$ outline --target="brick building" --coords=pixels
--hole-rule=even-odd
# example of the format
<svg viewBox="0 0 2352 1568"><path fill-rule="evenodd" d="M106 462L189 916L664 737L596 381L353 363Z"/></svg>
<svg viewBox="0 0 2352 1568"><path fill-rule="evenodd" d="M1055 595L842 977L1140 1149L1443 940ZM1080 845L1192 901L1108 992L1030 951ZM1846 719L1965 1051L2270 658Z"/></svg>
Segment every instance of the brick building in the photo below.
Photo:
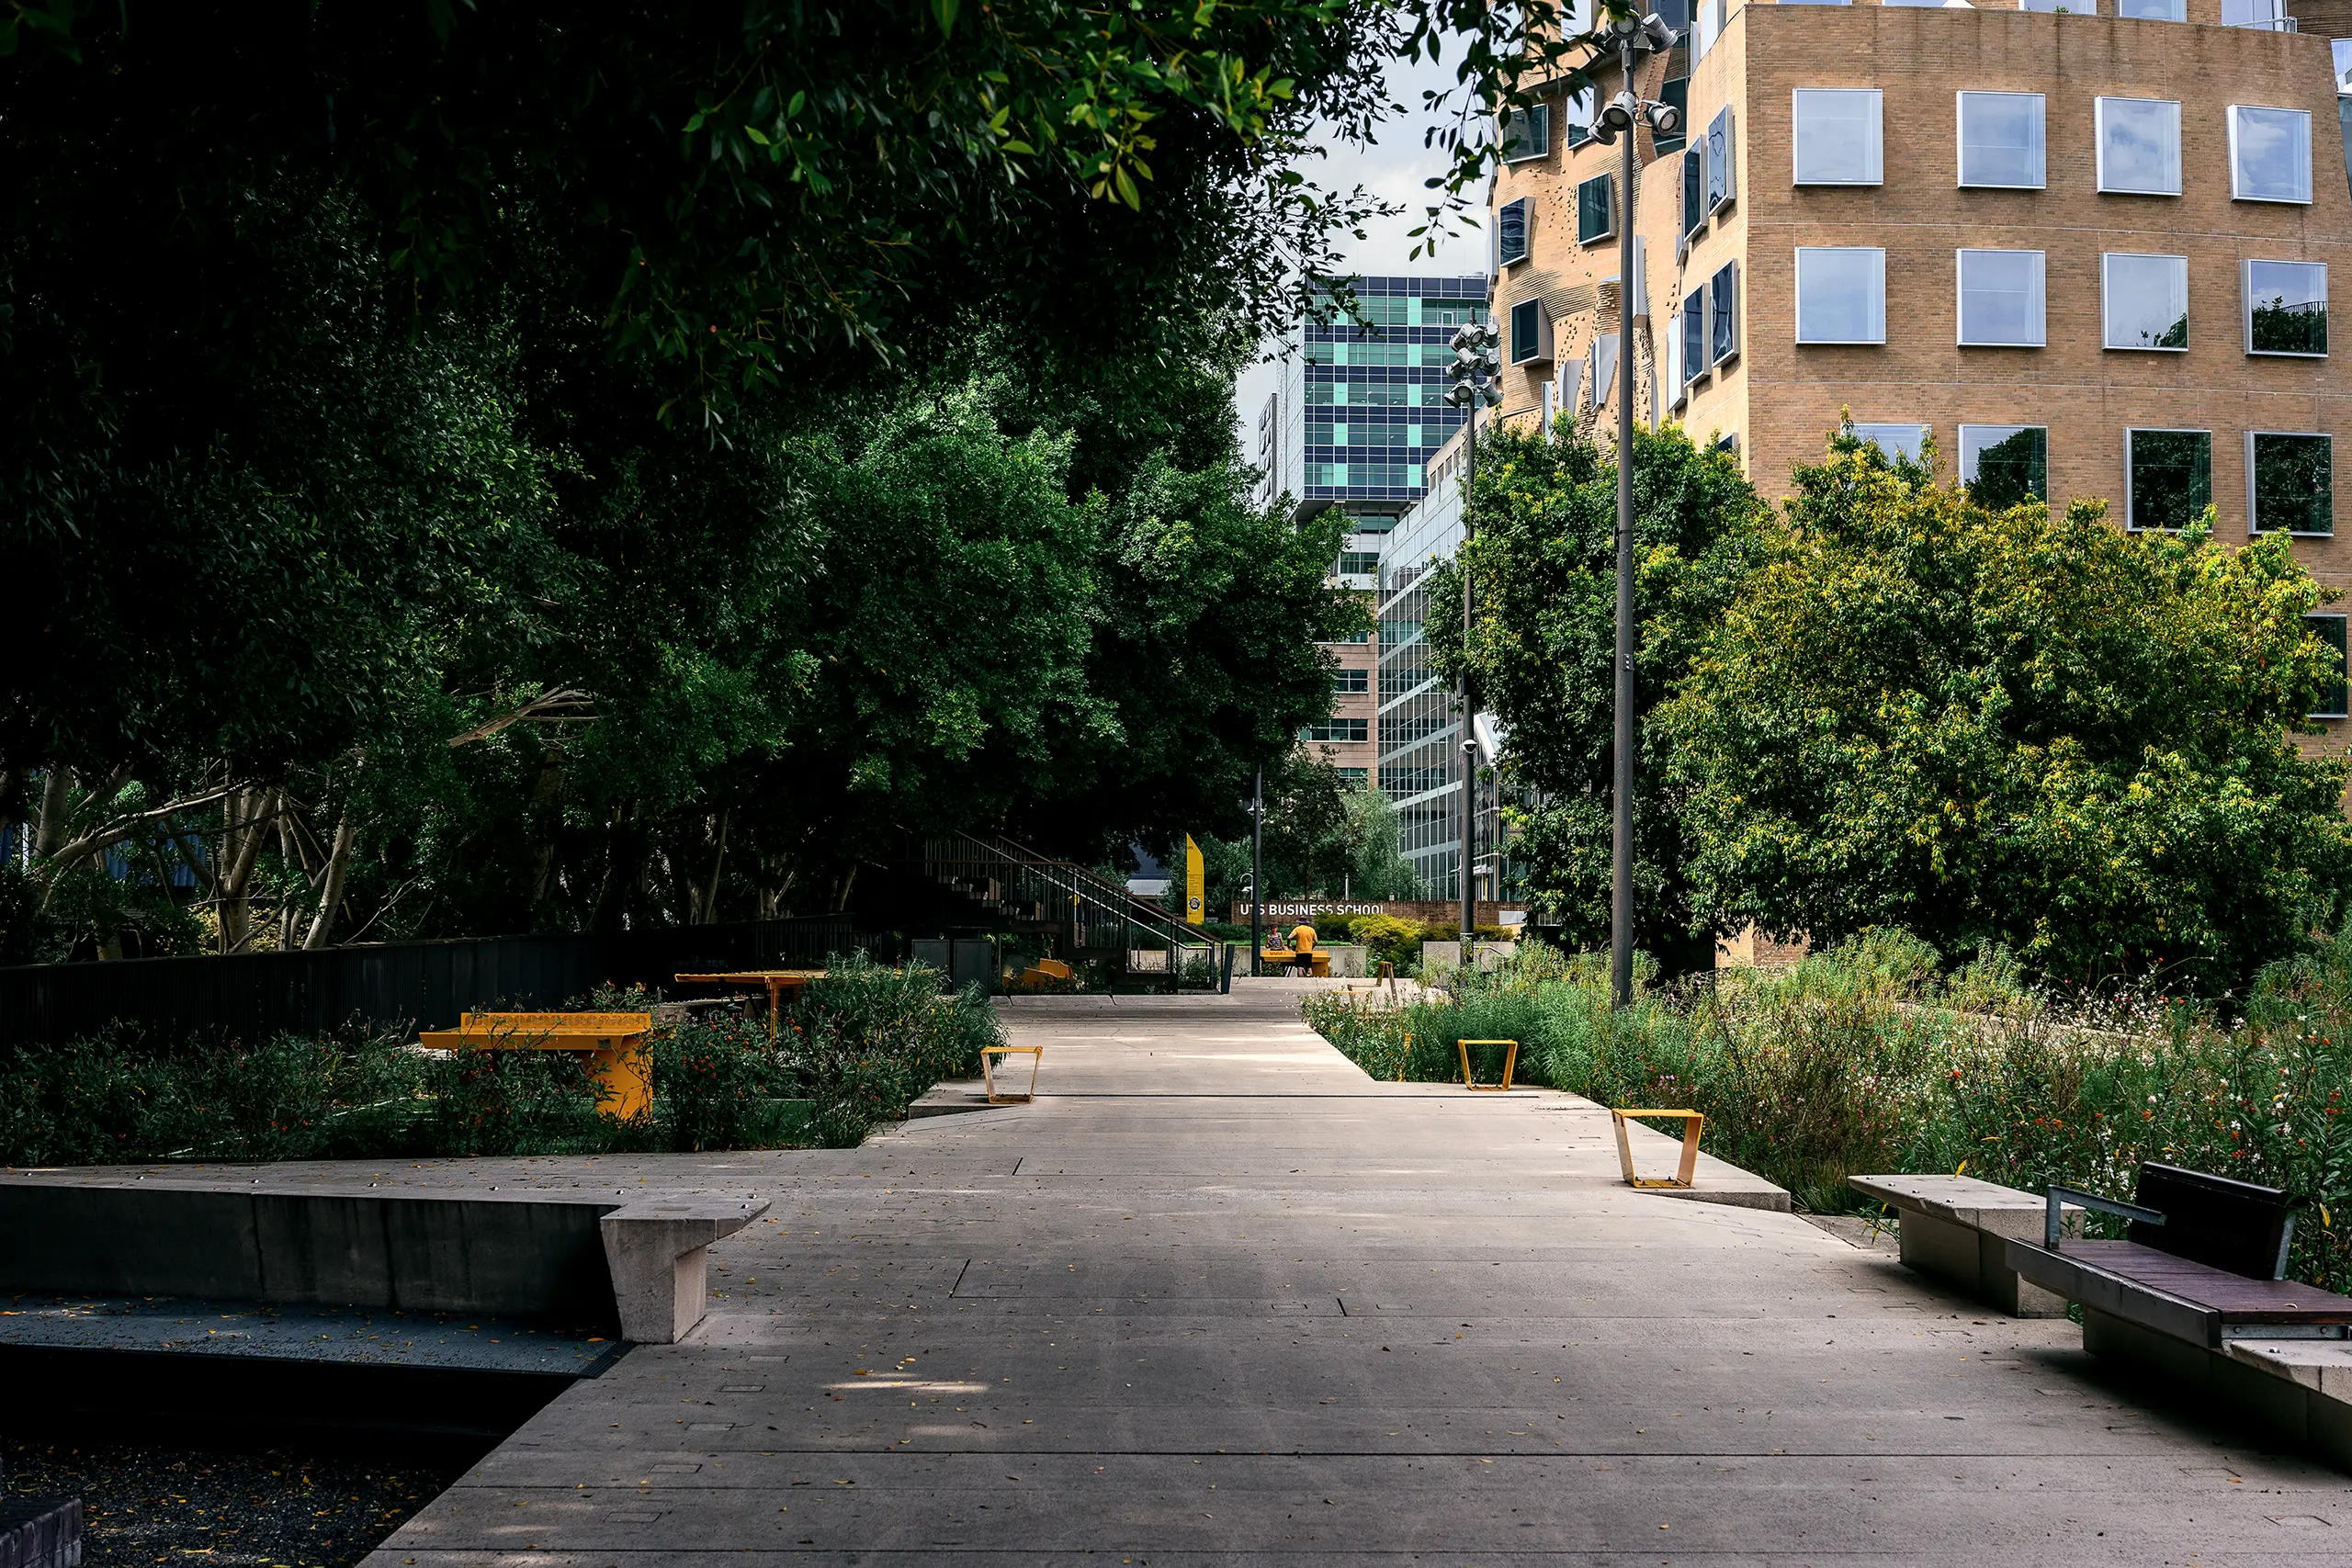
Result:
<svg viewBox="0 0 2352 1568"><path fill-rule="evenodd" d="M2352 587L2352 555L2335 536L2335 438L2352 409L2352 345L2328 339L2329 276L2352 258L2352 207L2336 91L2352 5L2245 0L2085 0L2074 9L1765 5L1707 0L1679 49L1643 64L1642 95L1687 105L1687 137L1639 139L1634 197L1617 189L1623 149L1587 138L1588 103L1566 96L1504 128L1508 161L1493 189L1497 315L1506 333L1506 420L1568 413L1613 430L1620 223L1630 207L1636 243L1635 415L1735 446L1760 491L1780 496L1846 413L1862 434L1916 455L1930 435L1944 470L2007 495L2106 499L2118 526L2176 526L2212 502L2222 541L2285 528L2305 565L2329 587ZM2343 647L2343 606L2331 606L2317 628Z"/></svg>

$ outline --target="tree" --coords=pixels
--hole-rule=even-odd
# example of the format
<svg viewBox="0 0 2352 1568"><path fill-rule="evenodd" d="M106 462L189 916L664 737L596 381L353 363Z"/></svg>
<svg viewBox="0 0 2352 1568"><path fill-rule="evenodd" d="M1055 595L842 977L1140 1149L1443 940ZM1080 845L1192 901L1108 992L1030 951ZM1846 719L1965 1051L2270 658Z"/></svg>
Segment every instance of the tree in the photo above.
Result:
<svg viewBox="0 0 2352 1568"><path fill-rule="evenodd" d="M1827 942L1872 927L1903 926L1951 953L2003 943L2041 972L2075 983L2161 972L2211 992L2231 987L2338 919L2352 863L2352 835L2340 810L2346 764L2297 749L2319 691L2342 674L2303 618L2324 596L2277 535L2226 548L2211 538L2211 513L2177 535L2119 531L2091 502L2053 516L2036 500L1994 513L1851 435L1838 436L1823 464L1799 468L1786 523L1766 532L1763 558L1657 716L1679 792L1698 906L1708 919Z"/></svg>
<svg viewBox="0 0 2352 1568"><path fill-rule="evenodd" d="M1484 444L1473 492L1477 534L1464 551L1475 595L1466 656L1462 633L1460 564L1441 562L1429 575L1425 633L1440 674L1457 679L1466 660L1477 702L1508 726L1504 776L1525 803L1511 812L1519 835L1513 852L1528 865L1531 913L1576 947L1605 947L1610 931L1613 761L1616 479L1613 456L1565 428L1558 438L1507 429ZM1648 718L1682 676L1750 567L1766 510L1729 454L1701 451L1677 425L1656 433L1636 429L1634 455L1638 619L1642 629L1636 688L1641 745L1635 799L1637 943L1676 969L1711 964L1712 934L1694 897L1678 796L1668 773L1673 741Z"/></svg>

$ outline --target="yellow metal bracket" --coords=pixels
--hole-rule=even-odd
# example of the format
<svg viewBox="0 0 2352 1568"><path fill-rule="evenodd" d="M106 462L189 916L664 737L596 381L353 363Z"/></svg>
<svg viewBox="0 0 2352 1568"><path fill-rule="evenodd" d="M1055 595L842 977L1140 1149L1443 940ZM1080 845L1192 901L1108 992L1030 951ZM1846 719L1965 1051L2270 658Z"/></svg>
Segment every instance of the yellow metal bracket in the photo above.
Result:
<svg viewBox="0 0 2352 1568"><path fill-rule="evenodd" d="M1690 1189L1694 1185L1695 1167L1705 1118L1701 1112L1686 1109L1631 1109L1611 1111L1623 1179L1628 1185L1639 1189ZM1677 1175L1671 1179L1641 1179L1635 1173L1627 1125L1628 1118L1676 1118L1683 1122L1681 1150Z"/></svg>
<svg viewBox="0 0 2352 1568"><path fill-rule="evenodd" d="M984 1078L989 1104L1028 1103L1034 1100L1037 1075L1042 1060L1043 1046L988 1045L981 1050ZM1032 1058L1032 1079L1027 1093L1000 1092L994 1081L993 1067L997 1059L1016 1055L1029 1055Z"/></svg>
<svg viewBox="0 0 2352 1568"><path fill-rule="evenodd" d="M1458 1039L1464 1086L1472 1090L1508 1091L1511 1085L1519 1043L1514 1040L1488 1039ZM1500 1081L1494 1084L1481 1084L1476 1080L1468 1048L1473 1045L1498 1044L1508 1046Z"/></svg>

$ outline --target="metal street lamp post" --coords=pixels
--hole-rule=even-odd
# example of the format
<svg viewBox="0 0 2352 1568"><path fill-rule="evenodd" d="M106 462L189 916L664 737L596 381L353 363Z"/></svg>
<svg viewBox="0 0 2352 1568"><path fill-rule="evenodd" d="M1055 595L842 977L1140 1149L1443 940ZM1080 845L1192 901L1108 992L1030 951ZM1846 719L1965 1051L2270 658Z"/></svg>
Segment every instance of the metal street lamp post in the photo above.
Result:
<svg viewBox="0 0 2352 1568"><path fill-rule="evenodd" d="M1255 977L1262 973L1263 896L1262 891L1261 835L1263 807L1262 792L1262 765L1256 770L1250 806L1252 826L1252 861L1251 882L1252 909L1252 933L1250 975Z"/></svg>
<svg viewBox="0 0 2352 1568"><path fill-rule="evenodd" d="M1639 629L1635 621L1633 479L1634 412L1633 326L1637 281L1634 227L1637 124L1646 122L1656 134L1670 134L1680 126L1680 112L1672 105L1641 99L1634 91L1636 61L1641 55L1672 48L1676 32L1654 13L1636 21L1628 17L1611 23L1608 31L1616 42L1624 85L1600 114L1591 134L1605 146L1623 137L1620 230L1616 571L1612 826L1611 970L1614 1004L1621 1009L1631 1003L1634 953L1634 842L1635 661Z"/></svg>
<svg viewBox="0 0 2352 1568"><path fill-rule="evenodd" d="M1500 403L1500 333L1492 319L1462 325L1450 342L1454 356L1447 371L1453 384L1444 400L1449 405L1466 410L1465 464L1463 495L1462 605L1464 666L1457 689L1462 728L1463 787L1460 844L1457 862L1460 899L1460 936L1463 963L1470 963L1475 937L1473 870L1476 797L1476 743L1473 732L1472 692L1467 668L1472 606L1466 548L1475 530L1472 500L1476 470L1476 430L1479 405L1493 407Z"/></svg>

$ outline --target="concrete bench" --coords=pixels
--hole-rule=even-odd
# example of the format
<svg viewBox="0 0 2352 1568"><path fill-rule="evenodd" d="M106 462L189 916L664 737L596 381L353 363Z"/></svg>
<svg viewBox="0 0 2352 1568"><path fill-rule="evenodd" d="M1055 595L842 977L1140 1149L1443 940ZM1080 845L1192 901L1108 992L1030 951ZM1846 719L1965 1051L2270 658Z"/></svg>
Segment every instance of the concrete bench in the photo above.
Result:
<svg viewBox="0 0 2352 1568"><path fill-rule="evenodd" d="M636 1343L673 1343L702 1321L707 1295L706 1247L766 1212L768 1200L696 1194L594 1198L441 1189L356 1188L181 1178L23 1173L0 1177L0 1292L151 1296L488 1314L605 1325Z"/></svg>
<svg viewBox="0 0 2352 1568"><path fill-rule="evenodd" d="M1899 1214L1899 1258L1905 1267L1946 1280L1973 1298L2017 1317L2064 1317L2067 1300L2020 1278L2004 1252L2008 1238L2036 1236L2043 1228L2046 1200L2041 1196L1962 1175L1865 1175L1848 1179L1854 1190L1885 1203ZM2070 1203L2064 1212L2066 1223L2078 1228L2083 1208Z"/></svg>
<svg viewBox="0 0 2352 1568"><path fill-rule="evenodd" d="M2007 1240L2005 1260L2022 1279L2082 1307L2086 1351L2152 1374L2169 1389L2205 1404L2221 1404L2352 1470L2352 1298L2283 1278L2294 1222L2282 1190L2151 1162L2142 1166L2133 1201L2127 1204L2052 1187L2041 1236ZM2051 1216L2063 1197L2132 1220L2126 1240L2064 1237Z"/></svg>

